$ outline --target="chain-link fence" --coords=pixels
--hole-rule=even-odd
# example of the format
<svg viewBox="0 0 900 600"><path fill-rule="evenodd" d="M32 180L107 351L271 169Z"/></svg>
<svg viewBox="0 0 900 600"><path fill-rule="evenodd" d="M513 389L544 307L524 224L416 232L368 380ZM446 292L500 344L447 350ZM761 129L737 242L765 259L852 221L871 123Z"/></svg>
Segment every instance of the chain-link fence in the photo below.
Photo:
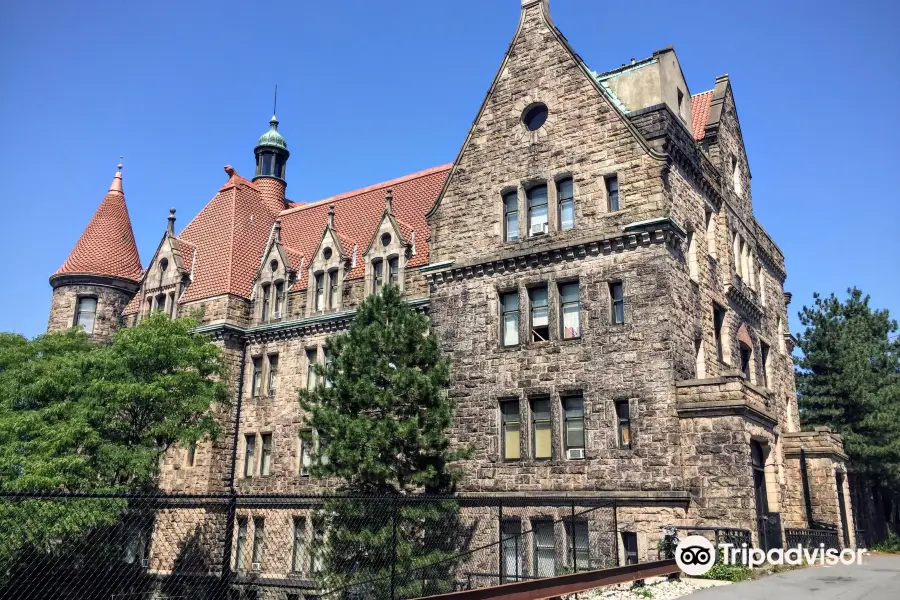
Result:
<svg viewBox="0 0 900 600"><path fill-rule="evenodd" d="M7 494L0 496L0 598L119 599L125 600L183 598L214 599L405 599L618 565L615 505L611 501L558 498L404 496L400 497L232 495L49 495Z"/></svg>

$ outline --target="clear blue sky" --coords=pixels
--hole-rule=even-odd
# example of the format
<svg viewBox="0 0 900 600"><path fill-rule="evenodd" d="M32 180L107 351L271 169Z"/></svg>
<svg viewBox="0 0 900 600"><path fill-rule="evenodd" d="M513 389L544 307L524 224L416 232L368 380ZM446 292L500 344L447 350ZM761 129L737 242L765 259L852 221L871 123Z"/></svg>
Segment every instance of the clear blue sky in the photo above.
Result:
<svg viewBox="0 0 900 600"><path fill-rule="evenodd" d="M224 164L251 176L254 144L271 117L273 84L279 85L278 116L292 152L287 172L291 200L313 200L454 160L514 32L520 0L343 0L288 2L132 2L28 0L0 6L0 173L4 227L0 240L0 330L35 335L44 331L51 293L47 279L65 259L108 188L120 155L125 155L124 188L142 259L146 265L164 230L169 206L177 206L179 231L225 182ZM730 73L751 165L755 214L787 255L792 331L798 331L796 313L815 291L830 292L857 285L900 319L900 162L895 148L900 137L900 37L896 32L900 11L895 2L612 2L596 0L550 0L555 22L592 69L606 70L670 44L675 46L693 94L713 88L716 75Z"/></svg>

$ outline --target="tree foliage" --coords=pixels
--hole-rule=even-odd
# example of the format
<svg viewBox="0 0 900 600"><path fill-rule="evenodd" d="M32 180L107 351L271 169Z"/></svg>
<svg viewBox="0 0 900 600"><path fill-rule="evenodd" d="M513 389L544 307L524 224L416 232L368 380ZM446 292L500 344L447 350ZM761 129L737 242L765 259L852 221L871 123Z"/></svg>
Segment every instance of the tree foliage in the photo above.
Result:
<svg viewBox="0 0 900 600"><path fill-rule="evenodd" d="M120 330L108 344L95 344L80 330L46 334L31 340L12 334L0 334L0 490L7 492L124 492L149 491L156 485L161 455L173 446L219 435L213 407L229 402L220 350L206 338L191 332L196 323L186 319L171 320L160 312L145 319L137 327ZM0 560L7 564L21 551L64 552L76 537L116 522L125 506L120 500L60 501L6 500L0 501Z"/></svg>
<svg viewBox="0 0 900 600"><path fill-rule="evenodd" d="M870 297L852 287L843 303L833 294L825 299L815 293L813 307L804 306L798 317L806 330L797 337L802 356L796 360L798 398L802 424L808 426L827 426L841 434L854 472L868 475L895 487L900 480L900 339L896 336L897 322L891 319L887 310L873 310L869 304Z"/></svg>
<svg viewBox="0 0 900 600"><path fill-rule="evenodd" d="M429 334L428 318L409 307L396 287L388 286L379 294L366 298L346 332L327 340L327 362L314 368L322 385L300 392L300 404L309 414L308 423L314 432L306 433L306 443L318 442L311 474L339 481L345 495L327 502L320 516L326 540L317 550L324 568L320 575L330 588L361 581L371 581L364 593L368 597L382 597L394 572L394 586L413 594L437 593L427 582L445 579L430 567L427 573L421 567L438 563L445 570L459 545L458 508L457 502L415 502L416 493L450 494L460 473L452 464L466 455L466 450L453 449L447 432L452 422L454 404L445 391L450 379L449 363L441 355L436 337Z"/></svg>

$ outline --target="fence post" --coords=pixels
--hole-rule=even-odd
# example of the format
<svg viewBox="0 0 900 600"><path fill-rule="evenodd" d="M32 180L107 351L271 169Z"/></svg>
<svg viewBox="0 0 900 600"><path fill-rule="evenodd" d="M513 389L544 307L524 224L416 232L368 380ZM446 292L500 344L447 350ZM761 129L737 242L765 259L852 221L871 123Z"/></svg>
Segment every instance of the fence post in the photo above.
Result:
<svg viewBox="0 0 900 600"><path fill-rule="evenodd" d="M391 592L391 600L396 600L396 573L397 551L397 540L398 518L398 508L397 504L398 500L396 497L393 502L392 531L392 549L391 572L391 578L390 582Z"/></svg>
<svg viewBox="0 0 900 600"><path fill-rule="evenodd" d="M227 507L225 529L220 579L222 588L222 597L227 599L232 577L231 558L233 547L234 526L236 515L236 491L232 488L228 501Z"/></svg>
<svg viewBox="0 0 900 600"><path fill-rule="evenodd" d="M576 574L578 571L577 560L575 523L575 510L574 501L572 501L571 508L571 523L570 527L571 547L572 555L573 569Z"/></svg>
<svg viewBox="0 0 900 600"><path fill-rule="evenodd" d="M613 547L615 559L615 566L621 566L620 564L618 547L619 543L618 533L617 514L617 502L614 498L613 503L613 527L614 547Z"/></svg>
<svg viewBox="0 0 900 600"><path fill-rule="evenodd" d="M503 502L501 497L498 502L498 528L500 543L499 548L498 583L504 583L505 579L504 548L503 521Z"/></svg>

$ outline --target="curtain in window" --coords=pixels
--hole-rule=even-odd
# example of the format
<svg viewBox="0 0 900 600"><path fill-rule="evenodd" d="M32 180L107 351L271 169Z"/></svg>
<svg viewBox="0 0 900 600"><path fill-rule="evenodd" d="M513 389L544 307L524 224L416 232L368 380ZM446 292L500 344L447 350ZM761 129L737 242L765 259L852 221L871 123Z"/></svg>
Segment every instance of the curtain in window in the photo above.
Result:
<svg viewBox="0 0 900 600"><path fill-rule="evenodd" d="M92 334L94 327L97 303L96 298L89 298L85 297L78 300L75 326L81 326L86 334Z"/></svg>
<svg viewBox="0 0 900 600"><path fill-rule="evenodd" d="M551 427L550 400L536 400L532 402L533 422L534 448L534 458L539 459L551 458L552 432Z"/></svg>
<svg viewBox="0 0 900 600"><path fill-rule="evenodd" d="M578 282L560 286L560 298L562 307L563 331L563 339L570 339L580 337L580 309L579 286Z"/></svg>
<svg viewBox="0 0 900 600"><path fill-rule="evenodd" d="M503 429L503 439L504 459L509 460L518 460L520 457L520 422L518 401L509 401L501 403L501 413Z"/></svg>
<svg viewBox="0 0 900 600"><path fill-rule="evenodd" d="M519 299L517 291L512 293L504 294L501 298L503 324L502 325L502 342L504 346L511 346L519 344Z"/></svg>

